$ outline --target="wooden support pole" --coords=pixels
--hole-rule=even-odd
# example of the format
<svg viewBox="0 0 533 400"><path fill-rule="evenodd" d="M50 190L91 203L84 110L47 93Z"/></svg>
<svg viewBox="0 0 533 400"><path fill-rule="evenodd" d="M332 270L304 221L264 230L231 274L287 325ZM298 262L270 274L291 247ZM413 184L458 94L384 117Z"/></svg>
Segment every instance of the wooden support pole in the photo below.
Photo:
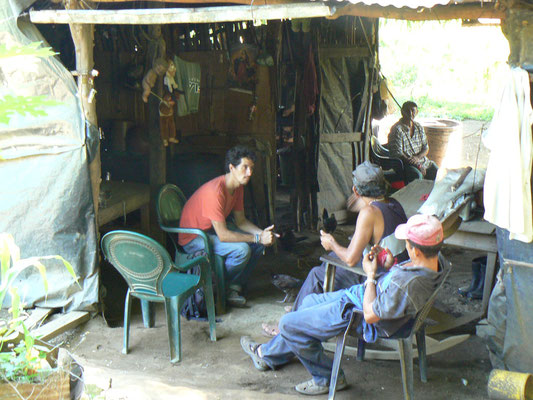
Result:
<svg viewBox="0 0 533 400"><path fill-rule="evenodd" d="M94 45L94 25L88 24L77 24L71 23L69 25L75 49L76 59L76 67L78 74L77 82L84 118L96 127L97 123L96 107L94 99L94 80L91 74L94 66L94 59L93 55ZM97 218L98 212L98 205L101 177L100 145L98 141L98 145L95 157L89 165L90 176L95 214L95 218ZM71 0L69 4L72 9L80 8L78 0Z"/></svg>

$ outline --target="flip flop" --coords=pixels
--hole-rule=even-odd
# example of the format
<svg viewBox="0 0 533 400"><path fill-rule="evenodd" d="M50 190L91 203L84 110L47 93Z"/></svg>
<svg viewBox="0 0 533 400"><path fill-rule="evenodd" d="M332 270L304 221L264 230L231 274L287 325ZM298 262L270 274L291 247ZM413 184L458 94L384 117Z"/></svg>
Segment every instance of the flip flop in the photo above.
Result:
<svg viewBox="0 0 533 400"><path fill-rule="evenodd" d="M273 337L279 334L279 329L278 325L263 323L262 326L262 334L267 337Z"/></svg>

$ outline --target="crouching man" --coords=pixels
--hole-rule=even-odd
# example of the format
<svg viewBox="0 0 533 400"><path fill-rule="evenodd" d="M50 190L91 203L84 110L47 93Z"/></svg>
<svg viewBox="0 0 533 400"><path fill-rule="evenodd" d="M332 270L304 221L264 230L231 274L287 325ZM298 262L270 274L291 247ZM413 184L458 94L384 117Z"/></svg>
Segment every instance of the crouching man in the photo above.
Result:
<svg viewBox="0 0 533 400"><path fill-rule="evenodd" d="M364 317L359 328L366 342L375 342L379 336L390 337L417 315L443 278L447 263L439 254L443 239L443 229L438 219L432 216L415 215L404 224L399 225L395 231L396 238L405 240L409 259L393 266L393 257L389 250L383 266L389 270L378 277L376 273L378 268L378 255L382 249L376 246L363 258L363 268L367 276L365 284L359 284L334 292L308 295L298 310L287 314L280 320L280 333L265 344L258 344L247 336L241 337L241 347L250 356L257 370L275 369L287 363L296 356L312 376L311 380L301 383L295 387L296 391L308 395L316 395L328 393L332 366L332 359L325 355L321 342L325 341L345 331L354 309L363 312ZM336 389L343 389L348 385L341 371Z"/></svg>

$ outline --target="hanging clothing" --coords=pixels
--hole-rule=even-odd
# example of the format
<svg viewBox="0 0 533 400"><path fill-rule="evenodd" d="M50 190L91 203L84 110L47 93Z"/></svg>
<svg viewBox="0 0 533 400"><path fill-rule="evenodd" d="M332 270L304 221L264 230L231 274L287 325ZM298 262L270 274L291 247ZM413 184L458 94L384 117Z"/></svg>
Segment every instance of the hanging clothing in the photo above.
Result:
<svg viewBox="0 0 533 400"><path fill-rule="evenodd" d="M510 232L510 239L515 239L528 243L533 241L533 219L531 185L531 178L533 155L532 129L533 119L533 112L530 101L530 86L528 73L522 69L518 67L509 69L509 75L505 84L498 107L495 111L490 127L483 136L483 143L491 151L488 163L484 187L484 204L485 210L484 219Z"/></svg>
<svg viewBox="0 0 533 400"><path fill-rule="evenodd" d="M317 76L314 59L314 56L311 45L309 45L309 49L304 71L303 80L303 88L302 92L303 96L302 100L304 101L306 113L307 116L311 116L315 111L316 107L316 103L319 92L318 91L318 83Z"/></svg>
<svg viewBox="0 0 533 400"><path fill-rule="evenodd" d="M177 102L178 116L184 116L198 111L200 96L201 69L199 64L185 61L175 55L174 59L174 63L176 67L176 76L175 80L178 86L178 90L184 92L179 97Z"/></svg>

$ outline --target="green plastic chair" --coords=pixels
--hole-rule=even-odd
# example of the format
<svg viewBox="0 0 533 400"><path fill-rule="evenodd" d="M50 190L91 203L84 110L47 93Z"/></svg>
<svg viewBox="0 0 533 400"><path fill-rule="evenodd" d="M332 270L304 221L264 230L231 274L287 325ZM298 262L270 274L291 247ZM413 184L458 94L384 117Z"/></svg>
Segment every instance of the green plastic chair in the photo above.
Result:
<svg viewBox="0 0 533 400"><path fill-rule="evenodd" d="M175 184L165 184L159 191L156 201L156 209L159 225L162 230L168 233L171 238L176 251L176 257L184 253L180 246L175 241L175 236L170 234L191 233L199 235L205 243L206 255L211 266L211 270L216 272L217 297L216 295L216 310L217 314L224 314L226 310L225 264L224 258L218 255L214 254L212 246L207 235L203 230L192 228L179 228L179 222L183 208L186 202L186 198L180 189Z"/></svg>
<svg viewBox="0 0 533 400"><path fill-rule="evenodd" d="M209 324L211 341L216 341L214 302L211 281L211 271L209 262L205 256L194 257L187 255L179 255L174 263L165 248L153 239L138 233L118 230L110 232L103 236L101 244L105 259L116 268L126 281L129 287L125 298L123 354L128 354L130 319L131 297L140 298L144 324L146 328L153 327L155 317L150 302L159 302L165 304L166 315L170 349L171 362L175 363L181 361L181 346L180 311L187 298L199 288L203 288L205 294ZM196 265L200 266L200 275L184 273Z"/></svg>

